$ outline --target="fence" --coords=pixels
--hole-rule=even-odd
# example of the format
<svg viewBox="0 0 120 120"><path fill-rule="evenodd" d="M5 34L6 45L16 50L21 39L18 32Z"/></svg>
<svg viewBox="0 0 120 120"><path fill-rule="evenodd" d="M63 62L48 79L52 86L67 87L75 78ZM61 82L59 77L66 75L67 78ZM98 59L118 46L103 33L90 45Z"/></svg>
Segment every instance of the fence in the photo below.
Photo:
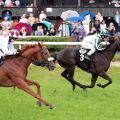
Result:
<svg viewBox="0 0 120 120"><path fill-rule="evenodd" d="M81 42L40 42L39 43L43 43L45 45L81 45ZM27 42L19 41L15 41L14 44L19 45L19 49L21 49L21 45L26 45L24 44L29 45L37 44L38 42Z"/></svg>

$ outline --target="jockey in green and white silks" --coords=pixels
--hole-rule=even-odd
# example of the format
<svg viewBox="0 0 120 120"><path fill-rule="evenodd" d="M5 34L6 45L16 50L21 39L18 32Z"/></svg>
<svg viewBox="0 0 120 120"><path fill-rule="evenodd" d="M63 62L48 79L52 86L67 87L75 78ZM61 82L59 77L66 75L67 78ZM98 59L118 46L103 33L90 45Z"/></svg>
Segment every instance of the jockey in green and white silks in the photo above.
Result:
<svg viewBox="0 0 120 120"><path fill-rule="evenodd" d="M89 56L91 56L94 52L98 50L98 51L102 51L102 50L106 49L107 45L111 44L108 42L109 34L107 30L104 30L99 33L101 34L95 35L86 36L83 40L81 44L82 48L91 50L87 53L86 59L90 59Z"/></svg>

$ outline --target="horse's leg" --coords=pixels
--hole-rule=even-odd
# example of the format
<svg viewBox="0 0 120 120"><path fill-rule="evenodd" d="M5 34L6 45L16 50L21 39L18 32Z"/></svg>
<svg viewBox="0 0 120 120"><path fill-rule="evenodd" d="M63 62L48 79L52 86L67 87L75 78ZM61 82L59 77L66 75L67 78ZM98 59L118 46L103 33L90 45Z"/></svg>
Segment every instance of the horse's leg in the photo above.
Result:
<svg viewBox="0 0 120 120"><path fill-rule="evenodd" d="M73 68L65 69L63 73L61 75L67 79L72 85L73 87L73 91L75 89L75 85L80 86L78 87L83 88L83 90L85 90L84 86L79 83L80 82L75 81L73 77L75 69L75 67Z"/></svg>
<svg viewBox="0 0 120 120"><path fill-rule="evenodd" d="M62 76L68 80L72 85L73 87L73 91L75 88L75 83L70 79L68 77L69 73L68 75L68 69L66 69L62 72L61 76ZM71 72L71 77L73 77L75 68L73 68L73 70Z"/></svg>
<svg viewBox="0 0 120 120"><path fill-rule="evenodd" d="M96 85L102 88L104 88L113 82L112 81L112 80L109 76L105 71L104 71L100 73L99 76L109 81L107 82L109 83L107 83L103 85L100 84L100 83Z"/></svg>
<svg viewBox="0 0 120 120"><path fill-rule="evenodd" d="M26 81L28 85L35 85L37 88L37 93L41 96L40 88L40 84L39 83L32 80L27 80L26 78L25 83Z"/></svg>
<svg viewBox="0 0 120 120"><path fill-rule="evenodd" d="M83 85L83 88L93 88L94 87L98 77L98 75L92 73L91 84L92 85Z"/></svg>
<svg viewBox="0 0 120 120"><path fill-rule="evenodd" d="M26 82L21 79L17 80L18 82L16 84L17 87L22 90L36 98L41 102L47 106L51 107L50 108L50 109L54 108L54 106L50 104L42 98L41 98L39 94L34 92L28 85Z"/></svg>
<svg viewBox="0 0 120 120"><path fill-rule="evenodd" d="M29 86L31 85L35 85L37 88L37 92L40 96L41 98L40 85L39 83L32 80L27 80L26 78L25 83L26 81ZM41 106L41 102L39 101L37 101L37 105Z"/></svg>

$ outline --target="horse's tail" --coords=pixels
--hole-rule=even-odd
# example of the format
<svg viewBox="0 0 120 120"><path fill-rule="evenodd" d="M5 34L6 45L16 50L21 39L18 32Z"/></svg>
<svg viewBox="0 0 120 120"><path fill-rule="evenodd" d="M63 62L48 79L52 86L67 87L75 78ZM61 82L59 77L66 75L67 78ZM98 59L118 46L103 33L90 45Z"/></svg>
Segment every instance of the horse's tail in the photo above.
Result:
<svg viewBox="0 0 120 120"><path fill-rule="evenodd" d="M58 56L59 52L56 52L51 55L54 59L54 63L56 63L58 59Z"/></svg>

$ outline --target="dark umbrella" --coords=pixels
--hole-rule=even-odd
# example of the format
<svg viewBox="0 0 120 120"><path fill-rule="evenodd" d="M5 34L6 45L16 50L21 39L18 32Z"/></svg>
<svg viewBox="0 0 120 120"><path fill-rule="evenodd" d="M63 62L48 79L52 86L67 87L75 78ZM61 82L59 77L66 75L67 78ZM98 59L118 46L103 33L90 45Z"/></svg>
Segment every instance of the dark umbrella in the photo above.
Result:
<svg viewBox="0 0 120 120"><path fill-rule="evenodd" d="M46 31L48 30L47 26L43 23L36 23L32 25L32 30L35 31L36 31L38 26L42 26L45 32Z"/></svg>
<svg viewBox="0 0 120 120"><path fill-rule="evenodd" d="M19 33L23 26L24 27L26 28L26 32L29 33L33 30L32 29L31 26L26 23L18 23L14 28L14 29L19 31Z"/></svg>

